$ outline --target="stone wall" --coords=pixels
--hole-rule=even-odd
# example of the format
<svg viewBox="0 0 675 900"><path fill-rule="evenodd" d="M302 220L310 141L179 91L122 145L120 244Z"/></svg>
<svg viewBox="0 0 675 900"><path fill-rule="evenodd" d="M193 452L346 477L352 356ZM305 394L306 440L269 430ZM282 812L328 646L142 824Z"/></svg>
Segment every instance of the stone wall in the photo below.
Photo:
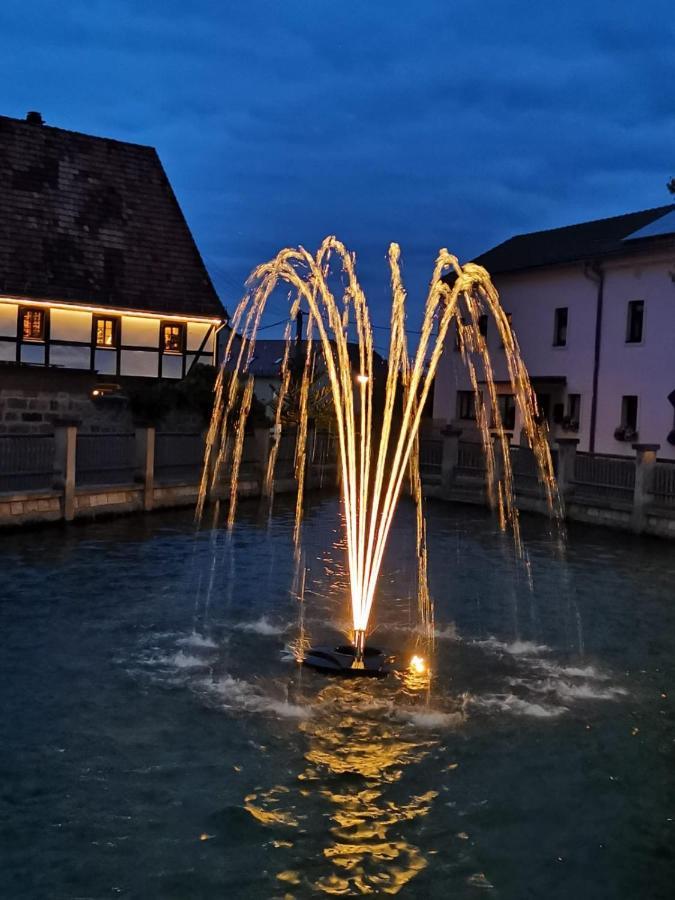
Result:
<svg viewBox="0 0 675 900"><path fill-rule="evenodd" d="M76 420L82 433L128 433L134 431L134 421L126 397L113 395L94 398L92 392L100 381L94 373L40 368L0 366L0 434L48 434L54 431L54 423L59 420ZM168 414L161 423L161 429L168 431L198 432L204 429L205 424L200 416L187 410L175 410Z"/></svg>

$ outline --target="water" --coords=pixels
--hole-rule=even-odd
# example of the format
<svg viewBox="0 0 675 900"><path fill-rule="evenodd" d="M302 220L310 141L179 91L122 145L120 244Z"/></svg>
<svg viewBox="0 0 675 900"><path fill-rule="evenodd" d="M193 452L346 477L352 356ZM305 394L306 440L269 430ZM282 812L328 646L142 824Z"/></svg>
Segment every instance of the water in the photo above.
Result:
<svg viewBox="0 0 675 900"><path fill-rule="evenodd" d="M328 680L285 660L283 650L297 635L299 603L287 593L293 577L293 505L278 506L270 527L255 505L245 502L234 530L194 535L190 511L9 535L2 538L1 780L0 896L10 898L253 898L380 895L408 897L589 898L671 898L674 861L675 663L675 556L672 545L581 527L572 527L565 559L540 518L522 518L529 571L486 511L469 507L429 506L429 579L436 606L435 678L430 688L412 679L354 683ZM340 637L333 623L350 629L350 602L339 543L335 500L310 498L303 531L307 571L304 616L311 638ZM395 521L375 608L378 641L408 657L416 648L415 510L404 502Z"/></svg>
<svg viewBox="0 0 675 900"><path fill-rule="evenodd" d="M273 259L256 267L247 280L247 289L232 317L230 334L215 384L213 410L207 435L196 517L200 522L207 498L216 494L231 454L228 526L234 525L239 473L254 384L249 367L255 355L257 335L268 300L281 285L291 299L274 421L275 438L268 461L264 493L271 493L285 407L290 405L298 425L295 446L296 503L295 548L300 553L308 431L311 414L310 394L324 393L323 414L329 411L338 441L338 457L353 626L348 638L354 649L354 667L363 667L362 651L391 527L406 473L417 508L418 606L427 634L433 628L433 605L428 594L426 532L423 518L418 436L422 415L452 323L457 327L458 348L473 385L478 426L486 459L486 486L491 508L498 510L501 527L512 529L517 551L522 554L518 513L513 486L509 437L502 420L490 354L479 322L490 314L497 327L511 387L522 421L522 434L534 455L539 480L551 515L560 521L561 510L545 423L540 421L536 398L513 331L487 270L470 262L463 267L447 249L439 250L430 283L416 352L409 356L405 331L406 297L400 262L400 247L392 242L388 254L392 292L391 323L387 378L378 377L380 397L375 397L372 330L366 297L356 275L355 257L337 237L328 236L313 256L302 247L281 249ZM296 339L302 341L302 302L309 307L304 342L291 344L292 324L297 324ZM350 325L358 340L350 346L358 351L358 363L348 343ZM317 375L315 341L320 349L322 375ZM304 362L298 388L298 354ZM491 413L484 401L480 385L484 383ZM288 396L293 383L297 397Z"/></svg>

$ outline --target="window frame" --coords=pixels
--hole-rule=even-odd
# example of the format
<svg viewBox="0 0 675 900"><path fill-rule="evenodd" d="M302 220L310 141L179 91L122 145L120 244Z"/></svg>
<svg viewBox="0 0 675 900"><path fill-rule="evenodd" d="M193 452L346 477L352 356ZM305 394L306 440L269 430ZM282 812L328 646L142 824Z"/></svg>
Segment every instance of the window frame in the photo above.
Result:
<svg viewBox="0 0 675 900"><path fill-rule="evenodd" d="M24 306L20 306L18 312L17 343L42 344L48 344L49 328L48 309L40 307ZM27 337L24 333L24 322L26 315L33 313L38 313L41 317L41 337Z"/></svg>
<svg viewBox="0 0 675 900"><path fill-rule="evenodd" d="M579 422L581 413L581 393L568 393L566 407L567 407L566 416L572 421ZM576 411L576 415L572 414Z"/></svg>
<svg viewBox="0 0 675 900"><path fill-rule="evenodd" d="M472 390L458 390L456 400L456 419L460 421L475 421L477 412L475 392ZM464 408L466 401L466 410Z"/></svg>
<svg viewBox="0 0 675 900"><path fill-rule="evenodd" d="M554 310L554 329L552 346L555 348L563 348L567 346L568 339L569 317L569 307L556 307ZM562 315L564 312L564 326L561 322ZM564 328L564 336L561 338L561 333Z"/></svg>
<svg viewBox="0 0 675 900"><path fill-rule="evenodd" d="M502 426L505 431L510 432L515 430L517 407L515 394L501 393L497 395L497 408L499 408L502 421ZM494 409L493 408L491 427L496 429L496 418ZM503 401L504 405L507 409L502 410L500 401ZM507 403L510 398L511 403ZM508 420L506 414L508 411Z"/></svg>
<svg viewBox="0 0 675 900"><path fill-rule="evenodd" d="M625 344L636 345L642 344L644 340L644 328L645 310L646 304L644 300L629 300L627 304ZM639 329L639 337L633 337L633 327L635 319L633 313L638 307L640 308Z"/></svg>
<svg viewBox="0 0 675 900"><path fill-rule="evenodd" d="M159 341L159 350L161 354L176 356L184 356L186 351L187 329L187 324L183 322L167 321L163 320L160 322ZM176 350L166 348L165 335L165 330L169 328L174 328L178 329L180 338L180 349Z"/></svg>
<svg viewBox="0 0 675 900"><path fill-rule="evenodd" d="M629 429L634 432L638 432L639 395L622 395L621 402L621 418L620 427L624 429ZM633 421L628 421L627 413L629 404L626 402L630 400L635 400Z"/></svg>
<svg viewBox="0 0 675 900"><path fill-rule="evenodd" d="M507 321L510 330L513 331L513 316L512 312L504 311ZM500 335L499 349L505 349L505 345L503 340Z"/></svg>
<svg viewBox="0 0 675 900"><path fill-rule="evenodd" d="M100 349L117 350L120 344L120 317L105 315L94 315L92 325L92 342L96 350ZM112 344L98 343L97 335L99 322L108 322L109 320L112 324L113 331L112 336L113 340Z"/></svg>

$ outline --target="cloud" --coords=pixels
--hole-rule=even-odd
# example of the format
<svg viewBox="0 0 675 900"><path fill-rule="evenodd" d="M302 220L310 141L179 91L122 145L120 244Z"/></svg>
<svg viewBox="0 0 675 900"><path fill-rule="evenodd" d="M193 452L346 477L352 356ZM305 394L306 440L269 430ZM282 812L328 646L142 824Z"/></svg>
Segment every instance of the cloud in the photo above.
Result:
<svg viewBox="0 0 675 900"><path fill-rule="evenodd" d="M156 145L205 257L216 260L227 301L255 263L288 242L315 246L326 233L337 233L358 251L360 268L385 320L386 271L383 262L390 239L401 242L412 304L418 310L437 248L443 244L466 259L515 233L666 203L665 179L672 174L675 116L671 87L675 80L675 24L670 2L655 0L638 7L623 0L572 0L562 6L498 0L431 0L378 2L306 0L228 2L168 0L76 0L63 9L38 0L5 0L0 10L5 72L13 73L6 114L23 115L28 108L40 108L50 124Z"/></svg>

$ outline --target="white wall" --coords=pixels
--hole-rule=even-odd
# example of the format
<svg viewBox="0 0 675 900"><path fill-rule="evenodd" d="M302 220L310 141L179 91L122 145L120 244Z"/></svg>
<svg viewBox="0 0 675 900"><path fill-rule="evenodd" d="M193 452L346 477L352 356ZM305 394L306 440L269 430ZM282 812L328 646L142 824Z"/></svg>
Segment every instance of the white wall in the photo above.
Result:
<svg viewBox="0 0 675 900"><path fill-rule="evenodd" d="M621 399L624 394L639 395L638 421L640 442L660 443L659 457L675 459L675 449L665 439L673 425L674 410L665 397L675 389L675 286L670 273L675 271L675 259L650 258L639 263L615 262L606 265L595 450L602 453L634 455L630 443L615 441L613 432L620 422ZM513 326L530 376L536 379L547 376L564 376L567 386L560 389L562 399L569 393L581 394L580 430L577 434L552 426L552 436L579 437L579 450L589 450L597 291L597 285L585 276L582 264L518 273L494 278L505 310L511 313ZM457 390L471 390L459 353L454 350L454 333L450 335L439 367L435 388L434 419L449 422L455 421ZM644 339L640 345L625 344L628 300L645 300ZM488 325L488 342L497 380L505 380L508 376L493 321ZM557 307L568 307L567 345L563 348L553 347L554 314ZM467 432L469 423L455 422ZM519 422L514 440L518 440Z"/></svg>
<svg viewBox="0 0 675 900"><path fill-rule="evenodd" d="M622 395L638 395L638 441L645 443L657 443L661 445L658 456L675 460L675 448L667 443L666 436L675 425L674 418L675 411L666 396L675 389L675 286L671 274L675 269L675 259L626 264L607 265L598 391L598 414L596 451L606 453L632 453L630 445L614 440L614 431L620 423ZM627 307L630 300L644 300L643 340L638 344L626 343Z"/></svg>
<svg viewBox="0 0 675 900"><path fill-rule="evenodd" d="M79 341L90 343L92 339L92 314L86 311L68 310L53 307L50 312L49 335L51 339L62 340ZM85 368L89 367L89 361Z"/></svg>
<svg viewBox="0 0 675 900"><path fill-rule="evenodd" d="M24 342L20 348L20 360L31 364L52 365L69 368L90 369L93 313L87 309L50 307L47 334L49 349L48 359L45 351L47 344L40 342ZM108 315L120 320L120 342L125 348L120 355L120 374L150 377L158 377L160 357L160 324L164 317L160 315L152 317L123 313L110 310ZM0 296L0 361L15 361L17 352L16 344L18 315L21 304ZM213 322L189 321L184 323L187 331L186 344L190 353L186 355L186 372L195 360L204 338L208 334L199 362L212 362L214 342ZM96 348L94 356L94 368L102 375L113 376L117 374L117 349ZM183 354L163 354L162 375L167 378L181 378L183 374Z"/></svg>

